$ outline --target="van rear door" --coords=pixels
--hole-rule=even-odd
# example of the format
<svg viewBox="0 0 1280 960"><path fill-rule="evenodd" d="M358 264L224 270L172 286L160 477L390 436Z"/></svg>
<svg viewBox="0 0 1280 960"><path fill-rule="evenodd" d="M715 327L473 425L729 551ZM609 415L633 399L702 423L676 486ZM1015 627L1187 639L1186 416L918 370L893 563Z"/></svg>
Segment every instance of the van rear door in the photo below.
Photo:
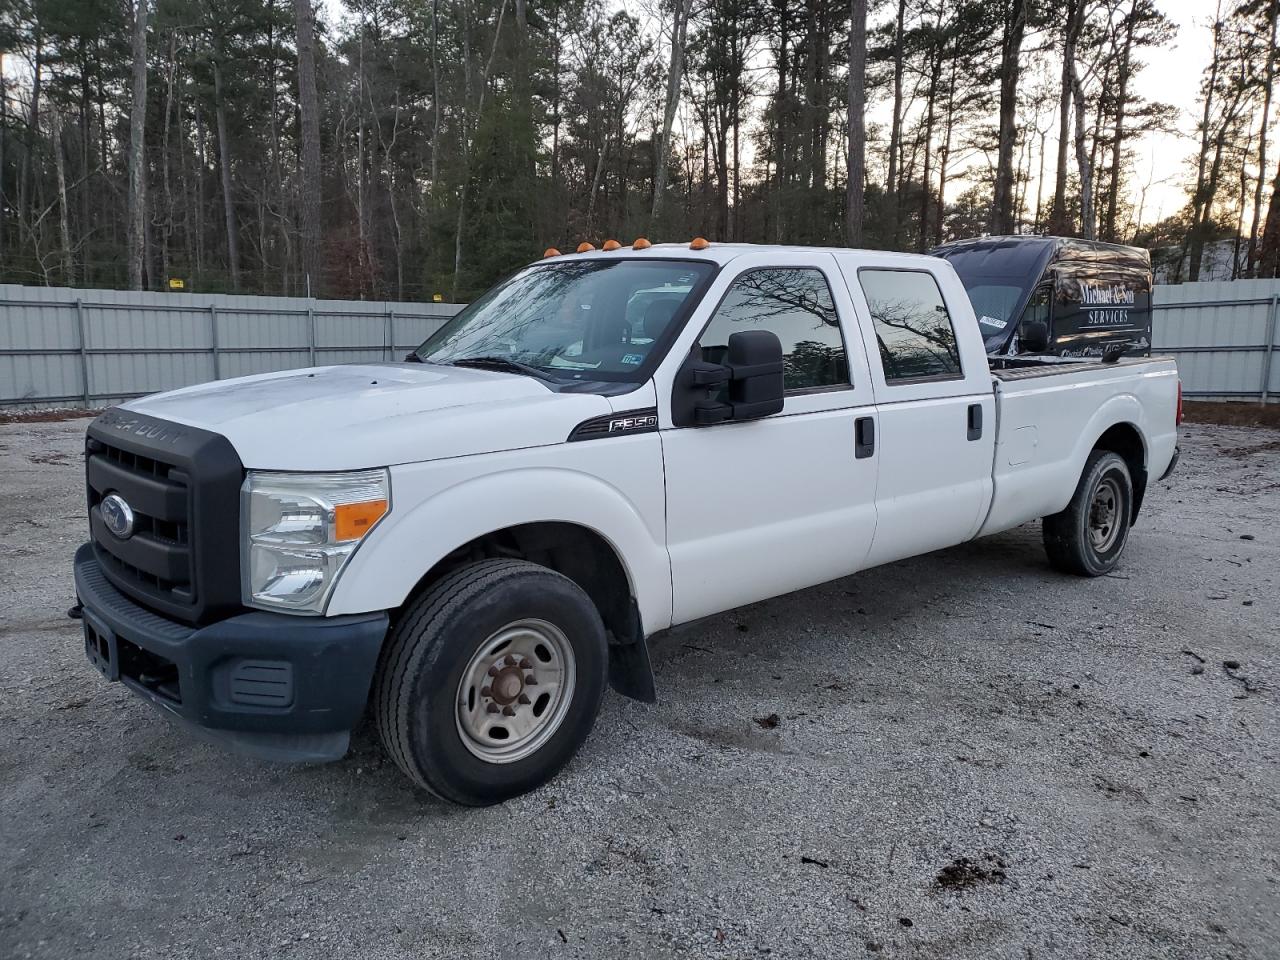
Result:
<svg viewBox="0 0 1280 960"><path fill-rule="evenodd" d="M1128 344L1127 356L1149 356L1151 347L1151 268L1146 258L1117 249L1091 252L1055 262L1052 266L1055 290L1050 351L1056 355L1077 357L1100 356L1113 344Z"/></svg>

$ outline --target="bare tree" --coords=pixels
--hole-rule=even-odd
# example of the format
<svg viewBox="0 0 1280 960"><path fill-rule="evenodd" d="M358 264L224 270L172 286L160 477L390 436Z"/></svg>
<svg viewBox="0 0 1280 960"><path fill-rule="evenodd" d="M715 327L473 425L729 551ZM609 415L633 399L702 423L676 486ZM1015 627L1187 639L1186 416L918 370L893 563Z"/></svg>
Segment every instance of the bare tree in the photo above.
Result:
<svg viewBox="0 0 1280 960"><path fill-rule="evenodd" d="M848 176L846 190L846 235L849 246L858 247L864 243L865 184L865 157L866 145L865 122L866 40L867 0L851 0L851 18L849 39L848 114Z"/></svg>
<svg viewBox="0 0 1280 960"><path fill-rule="evenodd" d="M1279 39L1278 33L1280 17L1280 0L1271 0L1268 14L1270 39L1265 70L1263 93L1264 97L1260 121L1257 160L1258 174L1254 192L1247 261L1251 274L1256 275L1256 265L1260 235L1262 229L1261 212L1267 165L1268 128L1276 74Z"/></svg>
<svg viewBox="0 0 1280 960"><path fill-rule="evenodd" d="M1272 194L1260 243L1258 264L1255 270L1255 276L1267 278L1275 277L1280 278L1280 164L1272 183Z"/></svg>
<svg viewBox="0 0 1280 960"><path fill-rule="evenodd" d="M901 206L899 194L900 165L903 118L904 39L906 8L906 0L898 0L893 38L893 98L886 192L893 202L892 207L893 226L892 231L892 244L897 247L901 222Z"/></svg>
<svg viewBox="0 0 1280 960"><path fill-rule="evenodd" d="M693 0L675 0L671 47L667 78L667 87L663 119L662 135L658 145L654 181L654 196L649 218L649 230L652 231L658 222L666 189L668 155L670 151L670 138L678 105L683 74L687 29Z"/></svg>
<svg viewBox="0 0 1280 960"><path fill-rule="evenodd" d="M318 296L322 289L322 269L320 245L321 159L318 103L315 66L314 11L310 0L294 0L296 28L301 145L300 210L300 238L302 269L307 295Z"/></svg>
<svg viewBox="0 0 1280 960"><path fill-rule="evenodd" d="M1088 132L1086 128L1086 99L1082 81L1079 75L1078 64L1073 62L1071 73L1074 113L1074 143L1080 192L1080 235L1086 239L1096 239L1096 222L1094 206L1094 168L1088 145Z"/></svg>
<svg viewBox="0 0 1280 960"><path fill-rule="evenodd" d="M129 287L134 290L142 290L145 247L145 132L147 77L147 36L148 0L134 0L132 42L132 95L129 126L130 134L128 204L128 263Z"/></svg>
<svg viewBox="0 0 1280 960"><path fill-rule="evenodd" d="M1071 232L1066 209L1068 154L1070 139L1070 125L1077 42L1083 25L1087 0L1068 0L1068 17L1063 36L1063 50L1059 107L1059 123L1054 197L1048 225L1049 232L1058 234Z"/></svg>
<svg viewBox="0 0 1280 960"><path fill-rule="evenodd" d="M222 64L222 45L218 36L215 41L212 69L214 81L215 119L217 131L224 220L225 222L228 269L232 290L240 290L240 261L238 227L234 204L230 150Z"/></svg>
<svg viewBox="0 0 1280 960"><path fill-rule="evenodd" d="M1010 234L1014 232L1015 212L1013 199L1014 172L1013 155L1017 131L1017 85L1020 74L1020 53L1027 25L1028 11L1028 0L1012 0L1003 27L1001 47L998 152L991 220L991 231L996 234Z"/></svg>

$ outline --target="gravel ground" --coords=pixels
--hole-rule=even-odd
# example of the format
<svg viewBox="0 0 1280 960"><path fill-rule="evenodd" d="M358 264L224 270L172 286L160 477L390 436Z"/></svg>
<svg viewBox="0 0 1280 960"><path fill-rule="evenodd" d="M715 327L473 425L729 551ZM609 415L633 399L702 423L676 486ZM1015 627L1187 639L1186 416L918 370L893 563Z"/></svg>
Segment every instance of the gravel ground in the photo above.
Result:
<svg viewBox="0 0 1280 960"><path fill-rule="evenodd" d="M0 425L0 561L7 597L0 619L0 954L9 957L742 957L1280 957L1280 725L1276 686L1280 614L1280 431L1191 425L1178 472L1153 490L1117 573L1088 582L1049 571L1035 525L727 614L657 642L658 706L608 696L595 733L567 772L541 791L487 811L454 808L414 793L365 729L339 765L283 768L229 755L191 739L84 661L78 627L61 613L72 602L70 555L83 536L80 422Z"/></svg>

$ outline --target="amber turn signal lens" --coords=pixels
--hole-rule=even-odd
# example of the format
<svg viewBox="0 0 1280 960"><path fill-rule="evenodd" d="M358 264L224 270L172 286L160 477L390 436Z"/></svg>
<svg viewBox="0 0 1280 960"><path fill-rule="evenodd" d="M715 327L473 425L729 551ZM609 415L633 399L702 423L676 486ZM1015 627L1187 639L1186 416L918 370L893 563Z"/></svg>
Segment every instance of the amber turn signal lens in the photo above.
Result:
<svg viewBox="0 0 1280 960"><path fill-rule="evenodd" d="M635 240L632 245L633 250L639 250L646 249L652 246L651 242L644 237L640 237Z"/></svg>
<svg viewBox="0 0 1280 960"><path fill-rule="evenodd" d="M556 248L552 247L548 247L543 254L543 258L555 257L560 255L560 251Z"/></svg>
<svg viewBox="0 0 1280 960"><path fill-rule="evenodd" d="M589 242L585 241L580 243L576 249L576 253L584 253L594 251L596 248Z"/></svg>
<svg viewBox="0 0 1280 960"><path fill-rule="evenodd" d="M706 239L702 237L695 237L691 242L689 246L691 250L703 250L710 246L710 242Z"/></svg>
<svg viewBox="0 0 1280 960"><path fill-rule="evenodd" d="M335 540L340 541L360 540L387 511L388 504L385 499L378 500L344 504L340 504L335 507Z"/></svg>
<svg viewBox="0 0 1280 960"><path fill-rule="evenodd" d="M609 239L604 242L601 249L606 252L613 251L618 249L622 246L617 240Z"/></svg>

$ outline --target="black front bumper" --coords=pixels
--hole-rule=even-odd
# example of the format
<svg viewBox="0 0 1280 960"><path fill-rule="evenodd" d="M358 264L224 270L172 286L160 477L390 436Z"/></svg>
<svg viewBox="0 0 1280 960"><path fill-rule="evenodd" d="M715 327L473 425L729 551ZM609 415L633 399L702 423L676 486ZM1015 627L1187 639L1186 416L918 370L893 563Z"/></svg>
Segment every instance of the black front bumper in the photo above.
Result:
<svg viewBox="0 0 1280 960"><path fill-rule="evenodd" d="M77 550L74 564L76 591L83 608L87 658L111 681L120 681L162 711L204 737L258 757L289 761L321 761L339 759L346 751L351 730L363 712L379 652L389 621L386 612L325 618L250 611L197 629L162 617L133 602L109 583L89 543Z"/></svg>

